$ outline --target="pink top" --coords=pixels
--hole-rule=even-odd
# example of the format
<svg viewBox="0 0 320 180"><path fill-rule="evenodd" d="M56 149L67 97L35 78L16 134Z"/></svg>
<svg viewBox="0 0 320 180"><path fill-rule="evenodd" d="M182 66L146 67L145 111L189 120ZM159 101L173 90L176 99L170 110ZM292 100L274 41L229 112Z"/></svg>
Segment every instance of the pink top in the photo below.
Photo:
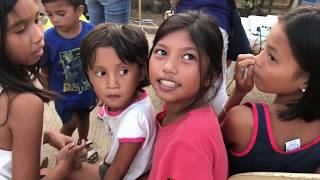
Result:
<svg viewBox="0 0 320 180"><path fill-rule="evenodd" d="M164 180L168 179L181 180L193 180L197 179L206 180L211 180L215 179L219 180L223 180L227 179L228 171L228 164L227 155L220 128L216 115L210 107L193 110L173 124L163 127L158 123L163 120L166 115L166 111L161 112L157 116L158 133L155 141L151 172L150 173L149 180Z"/></svg>

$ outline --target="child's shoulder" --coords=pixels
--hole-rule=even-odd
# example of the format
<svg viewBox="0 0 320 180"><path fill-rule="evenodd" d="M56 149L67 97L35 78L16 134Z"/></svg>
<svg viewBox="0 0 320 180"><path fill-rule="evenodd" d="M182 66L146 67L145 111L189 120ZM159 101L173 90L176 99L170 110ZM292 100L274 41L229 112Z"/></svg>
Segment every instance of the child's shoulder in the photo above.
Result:
<svg viewBox="0 0 320 180"><path fill-rule="evenodd" d="M126 112L127 112L126 114L130 116L136 114L134 115L144 116L148 116L150 115L155 116L155 110L153 105L149 97L150 96L147 96L135 102L129 106Z"/></svg>
<svg viewBox="0 0 320 180"><path fill-rule="evenodd" d="M89 28L94 28L95 26L95 25L89 22L84 21L80 20L82 24Z"/></svg>
<svg viewBox="0 0 320 180"><path fill-rule="evenodd" d="M204 123L204 124L209 122L216 121L217 121L217 117L213 109L209 106L207 107L195 109L187 113L187 114L186 118L191 119L190 123L194 123L198 124L200 122ZM193 121L194 120L193 119L197 119L198 122Z"/></svg>
<svg viewBox="0 0 320 180"><path fill-rule="evenodd" d="M139 111L142 110L146 110L153 109L154 107L151 100L149 95L146 90L143 90L141 93L128 108L128 110L135 110Z"/></svg>
<svg viewBox="0 0 320 180"><path fill-rule="evenodd" d="M82 31L88 32L95 27L94 25L88 22L83 21L79 21L82 23Z"/></svg>
<svg viewBox="0 0 320 180"><path fill-rule="evenodd" d="M217 117L212 108L209 106L210 107L196 109L191 111L186 115L184 120L182 121L185 121L184 125L186 129L184 130L187 131L192 131L195 135L197 134L201 136L203 135L206 136L207 134L211 134L217 130L217 127L220 131L220 128Z"/></svg>
<svg viewBox="0 0 320 180"><path fill-rule="evenodd" d="M48 29L44 32L44 36L46 39L49 38L53 37L53 38L57 36L59 36L59 35L56 30L54 26Z"/></svg>
<svg viewBox="0 0 320 180"><path fill-rule="evenodd" d="M24 108L19 110L28 109L30 106L32 109L39 108L43 108L44 103L42 99L38 96L32 93L26 92L25 93L21 93L17 94L18 93L13 93L8 96L11 96L12 98L12 104L13 106L17 106L19 108Z"/></svg>
<svg viewBox="0 0 320 180"><path fill-rule="evenodd" d="M236 106L230 109L227 114L226 119L230 119L236 122L238 122L239 119L242 119L241 121L243 122L243 118L244 119L248 119L252 118L253 114L253 113L252 109L251 104L247 103L248 104L240 105Z"/></svg>
<svg viewBox="0 0 320 180"><path fill-rule="evenodd" d="M253 111L251 107L246 105L239 105L234 107L228 112L228 113L225 118L222 125L222 130L225 140L230 143L240 142L249 140L251 136L252 131L254 124L254 116Z"/></svg>
<svg viewBox="0 0 320 180"><path fill-rule="evenodd" d="M37 124L42 124L42 120L44 108L44 103L40 97L34 94L26 92L27 93L15 93L9 92L8 96L9 98L10 105L9 112L10 120L17 122L22 125L23 124L27 125L30 124L36 123ZM37 121L41 119L41 122Z"/></svg>

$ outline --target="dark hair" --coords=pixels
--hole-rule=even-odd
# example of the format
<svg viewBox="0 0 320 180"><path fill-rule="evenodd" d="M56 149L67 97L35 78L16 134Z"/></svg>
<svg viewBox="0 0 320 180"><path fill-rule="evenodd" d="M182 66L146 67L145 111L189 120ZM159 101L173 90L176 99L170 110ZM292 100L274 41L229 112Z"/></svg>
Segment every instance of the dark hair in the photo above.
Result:
<svg viewBox="0 0 320 180"><path fill-rule="evenodd" d="M289 45L297 62L301 69L309 74L308 85L302 97L298 101L291 103L287 104L288 109L284 111L279 113L280 117L286 120L290 120L296 118L303 118L306 122L310 122L320 117L320 69L320 21L320 6L302 6L284 15L279 17L279 22L282 26L287 37L289 42Z"/></svg>
<svg viewBox="0 0 320 180"><path fill-rule="evenodd" d="M82 65L87 75L88 70L92 68L95 58L96 49L100 47L113 47L122 62L127 64L131 64L135 63L139 65L140 70L145 71L145 76L143 80L138 83L137 87L137 91L139 91L150 84L147 74L148 60L148 42L142 30L139 29L131 25L126 25L110 24L104 23L99 25L93 30L88 33L81 43L80 50L80 54Z"/></svg>
<svg viewBox="0 0 320 180"><path fill-rule="evenodd" d="M81 5L85 5L84 4L83 0L62 0L64 1L75 8L77 8ZM44 4L54 2L63 1L61 0L41 0L42 4Z"/></svg>
<svg viewBox="0 0 320 180"><path fill-rule="evenodd" d="M215 79L221 75L222 69L222 60L223 42L223 38L218 25L212 17L199 12L188 11L184 13L178 13L171 16L162 23L157 32L153 44L153 46L150 51L149 60L155 46L160 39L173 32L185 29L189 34L198 51L200 59L200 65L199 69L200 73L200 86L199 91L194 101L187 105L186 108L194 103L199 99L207 96L208 91L210 88L214 88ZM217 91L220 87L220 84L215 90L211 97L206 100L209 101L215 96ZM203 61L206 60L207 62Z"/></svg>
<svg viewBox="0 0 320 180"><path fill-rule="evenodd" d="M12 60L9 57L6 52L6 40L8 24L8 15L13 9L17 1L15 0L1 0L0 3L0 85L2 85L5 91L12 91L18 93L29 92L35 94L40 97L43 101L48 102L55 94L45 90L37 88L34 84L34 80L38 78L43 82L44 78L39 73L39 68L38 64L33 65L29 66L21 65L14 64Z"/></svg>

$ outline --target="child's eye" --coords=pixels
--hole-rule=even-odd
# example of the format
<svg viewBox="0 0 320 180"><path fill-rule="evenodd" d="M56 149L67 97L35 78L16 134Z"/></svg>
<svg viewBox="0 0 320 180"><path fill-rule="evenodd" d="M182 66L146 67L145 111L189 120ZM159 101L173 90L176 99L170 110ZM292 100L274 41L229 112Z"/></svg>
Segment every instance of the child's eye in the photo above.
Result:
<svg viewBox="0 0 320 180"><path fill-rule="evenodd" d="M124 75L128 74L128 69L124 69L120 70L120 75Z"/></svg>
<svg viewBox="0 0 320 180"><path fill-rule="evenodd" d="M155 50L156 55L161 56L165 56L167 54L164 50L158 49L159 50Z"/></svg>
<svg viewBox="0 0 320 180"><path fill-rule="evenodd" d="M58 15L60 16L64 16L66 14L63 12L59 12Z"/></svg>
<svg viewBox="0 0 320 180"><path fill-rule="evenodd" d="M194 55L190 54L186 54L181 58L185 60L190 60L194 59Z"/></svg>
<svg viewBox="0 0 320 180"><path fill-rule="evenodd" d="M22 27L18 27L15 32L17 34L22 34L25 30L25 26L20 26Z"/></svg>
<svg viewBox="0 0 320 180"><path fill-rule="evenodd" d="M103 71L97 71L95 74L96 76L101 77L107 74Z"/></svg>
<svg viewBox="0 0 320 180"><path fill-rule="evenodd" d="M276 62L276 59L274 58L275 57L269 54L268 57L270 61L275 62Z"/></svg>

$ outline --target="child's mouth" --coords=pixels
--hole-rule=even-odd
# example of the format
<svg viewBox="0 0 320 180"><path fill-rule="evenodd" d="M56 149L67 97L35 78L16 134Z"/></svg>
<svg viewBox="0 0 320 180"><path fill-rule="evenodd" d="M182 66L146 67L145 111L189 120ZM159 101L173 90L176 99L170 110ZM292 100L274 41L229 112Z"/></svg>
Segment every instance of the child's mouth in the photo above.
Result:
<svg viewBox="0 0 320 180"><path fill-rule="evenodd" d="M118 99L119 98L121 97L118 95L110 95L106 97L108 98L108 99L113 101Z"/></svg>
<svg viewBox="0 0 320 180"><path fill-rule="evenodd" d="M159 85L170 88L175 88L179 86L179 84L175 82L174 81L161 79L162 80L157 81L161 84Z"/></svg>

